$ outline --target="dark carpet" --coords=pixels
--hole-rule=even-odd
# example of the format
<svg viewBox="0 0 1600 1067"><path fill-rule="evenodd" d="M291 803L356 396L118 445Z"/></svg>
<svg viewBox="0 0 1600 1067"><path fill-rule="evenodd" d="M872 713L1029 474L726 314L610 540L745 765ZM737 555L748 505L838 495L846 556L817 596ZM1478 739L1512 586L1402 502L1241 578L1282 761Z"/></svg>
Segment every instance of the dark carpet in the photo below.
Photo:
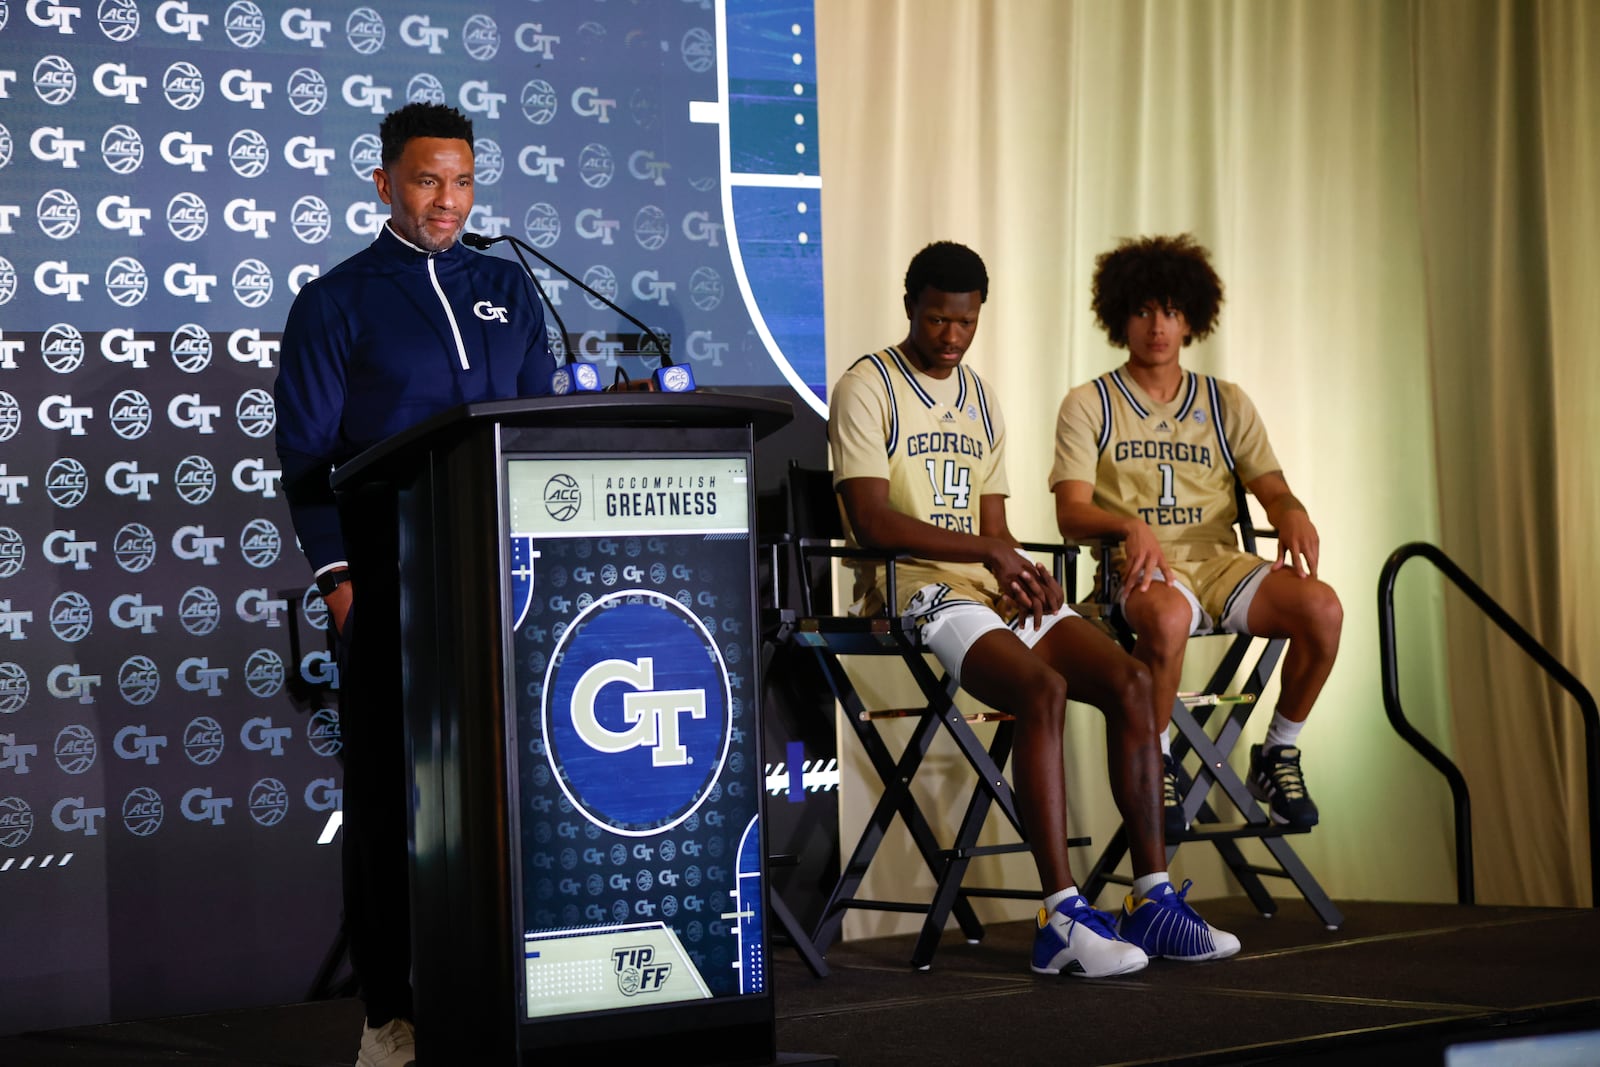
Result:
<svg viewBox="0 0 1600 1067"><path fill-rule="evenodd" d="M1600 1064L1600 911L1340 902L1348 920L1340 931L1326 931L1307 908L1289 906L1267 921L1240 898L1202 902L1208 920L1241 936L1244 951L1231 960L1194 965L1157 961L1134 977L1098 981L1034 977L1027 969L1031 923L994 924L975 946L951 931L927 973L909 969L910 936L839 944L830 954L831 978L814 979L791 949L776 944L771 952L780 1051L834 1055L848 1067L926 1067L931 1064L1362 1064ZM0 1037L0 1066L13 1067L180 1065L187 1067L332 1067L353 1063L361 1013L356 1002L342 1000Z"/></svg>

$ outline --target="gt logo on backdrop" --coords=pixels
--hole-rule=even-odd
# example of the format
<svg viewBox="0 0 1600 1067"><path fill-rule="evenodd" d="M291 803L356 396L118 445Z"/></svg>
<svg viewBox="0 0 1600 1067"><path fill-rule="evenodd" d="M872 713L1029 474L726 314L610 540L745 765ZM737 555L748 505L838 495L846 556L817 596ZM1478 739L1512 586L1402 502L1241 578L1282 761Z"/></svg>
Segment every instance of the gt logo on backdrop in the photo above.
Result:
<svg viewBox="0 0 1600 1067"><path fill-rule="evenodd" d="M546 673L542 714L546 754L559 784L577 810L598 825L627 836L648 836L673 828L697 810L718 782L731 738L730 697L727 670L716 645L700 621L675 600L650 590L632 589L610 593L593 601L563 632Z"/></svg>

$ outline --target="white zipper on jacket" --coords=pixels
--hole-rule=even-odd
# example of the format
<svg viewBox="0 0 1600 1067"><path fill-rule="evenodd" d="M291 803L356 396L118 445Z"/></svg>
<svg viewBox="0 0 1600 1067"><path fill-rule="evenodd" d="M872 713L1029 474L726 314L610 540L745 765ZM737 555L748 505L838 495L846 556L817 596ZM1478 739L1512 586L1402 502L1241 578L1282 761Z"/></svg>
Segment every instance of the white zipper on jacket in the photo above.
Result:
<svg viewBox="0 0 1600 1067"><path fill-rule="evenodd" d="M470 365L461 335L452 309L438 280L435 270L435 257L430 254L427 260L427 267L431 283L442 305L451 329L458 355L460 365L463 370L470 370Z"/></svg>

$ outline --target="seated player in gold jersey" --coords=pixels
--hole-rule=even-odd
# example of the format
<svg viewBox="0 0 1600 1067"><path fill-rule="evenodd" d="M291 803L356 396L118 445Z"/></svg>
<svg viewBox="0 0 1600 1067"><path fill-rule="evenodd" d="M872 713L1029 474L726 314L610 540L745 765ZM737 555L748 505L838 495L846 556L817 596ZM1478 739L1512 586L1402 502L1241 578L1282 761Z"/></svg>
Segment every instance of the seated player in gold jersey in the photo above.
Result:
<svg viewBox="0 0 1600 1067"><path fill-rule="evenodd" d="M1276 822L1306 829L1319 821L1301 769L1300 732L1336 660L1343 610L1333 589L1317 578L1320 538L1304 506L1291 492L1254 405L1237 385L1183 369L1183 349L1213 332L1224 293L1206 250L1189 235L1126 240L1096 260L1091 309L1113 345L1129 351L1126 364L1068 392L1060 407L1051 480L1060 532L1071 539L1121 536L1118 603L1137 639L1132 653L1152 671L1164 759L1167 832L1184 828L1177 800L1182 771L1171 758L1168 728L1189 635L1209 629L1287 639L1278 704L1263 742L1251 747L1248 785ZM1235 477L1257 498L1278 535L1278 552L1271 562L1237 549Z"/></svg>
<svg viewBox="0 0 1600 1067"><path fill-rule="evenodd" d="M1045 894L1030 965L1036 973L1100 977L1137 971L1153 956L1192 960L1216 959L1238 952L1238 938L1208 926L1170 883L1165 869L1156 719L1149 670L1064 604L1063 592L1048 570L1022 554L1006 523L1003 418L988 385L963 363L988 292L988 274L978 254L959 244L939 241L918 252L906 273L904 307L911 327L903 342L857 360L830 395L829 433L834 479L855 544L913 556L897 566L897 611L917 618L925 645L970 694L1017 719L1014 771L1016 797ZM1061 749L1068 693L1105 713L1112 792L1130 834L1136 879L1118 918L1098 911L1079 894L1068 862L1065 775ZM871 610L885 601L882 568L864 564L857 570L857 610Z"/></svg>

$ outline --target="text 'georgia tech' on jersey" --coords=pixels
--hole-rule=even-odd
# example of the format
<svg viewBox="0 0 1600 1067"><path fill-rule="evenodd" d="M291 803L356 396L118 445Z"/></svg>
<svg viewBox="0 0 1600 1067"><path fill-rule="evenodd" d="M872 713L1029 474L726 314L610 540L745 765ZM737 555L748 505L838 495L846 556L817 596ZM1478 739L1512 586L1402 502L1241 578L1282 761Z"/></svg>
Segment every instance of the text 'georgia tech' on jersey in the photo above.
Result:
<svg viewBox="0 0 1600 1067"><path fill-rule="evenodd" d="M1188 371L1170 403L1156 403L1136 382L1125 366L1072 389L1063 400L1058 413L1054 460L1049 479L1051 487L1069 479L1094 485L1093 504L1113 514L1143 520L1162 543L1235 545L1235 474L1245 484L1280 468L1254 405L1236 384Z"/></svg>
<svg viewBox="0 0 1600 1067"><path fill-rule="evenodd" d="M854 478L879 478L888 481L890 508L934 525L968 534L979 534L982 496L1008 494L1003 462L1004 428L998 406L991 402L986 384L973 370L961 365L946 379L935 379L919 371L898 347L891 347L859 358L838 382L831 397L829 433L835 484ZM904 610L904 601L921 586L942 580L987 589L994 581L982 565L910 560L897 565L898 610ZM869 603L882 603L881 567L858 564L855 599ZM856 544L853 531L846 531L851 544Z"/></svg>

